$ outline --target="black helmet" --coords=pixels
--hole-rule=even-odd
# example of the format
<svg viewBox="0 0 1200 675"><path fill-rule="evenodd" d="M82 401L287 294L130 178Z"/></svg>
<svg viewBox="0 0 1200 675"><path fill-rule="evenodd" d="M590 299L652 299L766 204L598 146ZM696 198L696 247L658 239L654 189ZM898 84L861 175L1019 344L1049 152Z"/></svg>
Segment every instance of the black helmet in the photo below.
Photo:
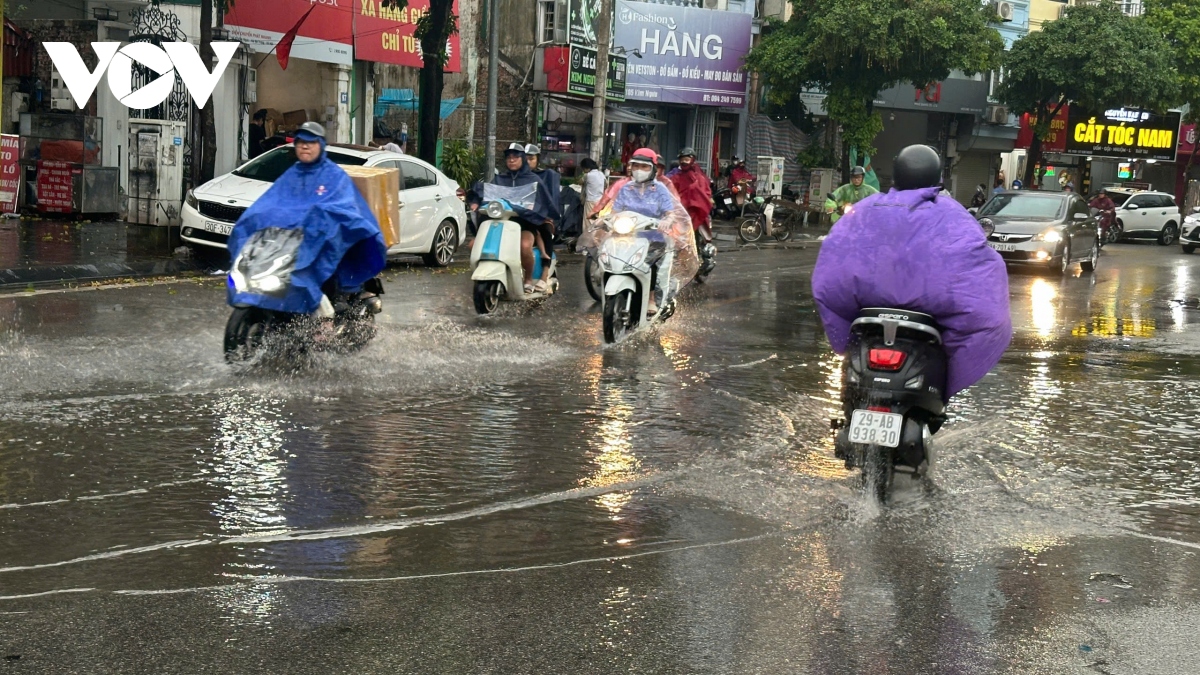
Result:
<svg viewBox="0 0 1200 675"><path fill-rule="evenodd" d="M855 166L850 170L850 174L852 177L857 176L865 176L865 169L861 166Z"/></svg>
<svg viewBox="0 0 1200 675"><path fill-rule="evenodd" d="M302 134L313 136L324 140L326 136L326 132L323 126L314 121L306 121L300 125L296 132L295 136L299 137Z"/></svg>
<svg viewBox="0 0 1200 675"><path fill-rule="evenodd" d="M938 186L941 182L942 176L942 162L937 152L927 145L911 145L901 150L894 160L893 174L894 186L899 190L911 190Z"/></svg>
<svg viewBox="0 0 1200 675"><path fill-rule="evenodd" d="M736 164L743 161L738 155L733 155L731 159L732 163Z"/></svg>
<svg viewBox="0 0 1200 675"><path fill-rule="evenodd" d="M694 150L690 145L681 149L678 155L681 158L685 156L690 156L694 158L696 154Z"/></svg>

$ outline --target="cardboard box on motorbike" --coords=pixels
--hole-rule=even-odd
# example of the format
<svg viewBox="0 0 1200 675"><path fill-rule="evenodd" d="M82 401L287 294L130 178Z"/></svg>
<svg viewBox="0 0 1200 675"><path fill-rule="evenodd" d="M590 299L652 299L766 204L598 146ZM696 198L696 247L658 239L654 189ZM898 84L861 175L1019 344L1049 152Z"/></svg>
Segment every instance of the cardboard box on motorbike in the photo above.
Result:
<svg viewBox="0 0 1200 675"><path fill-rule="evenodd" d="M395 168L367 167L361 166L345 165L341 166L351 178L375 215L388 248L398 244L400 236L399 206L400 176L399 169Z"/></svg>

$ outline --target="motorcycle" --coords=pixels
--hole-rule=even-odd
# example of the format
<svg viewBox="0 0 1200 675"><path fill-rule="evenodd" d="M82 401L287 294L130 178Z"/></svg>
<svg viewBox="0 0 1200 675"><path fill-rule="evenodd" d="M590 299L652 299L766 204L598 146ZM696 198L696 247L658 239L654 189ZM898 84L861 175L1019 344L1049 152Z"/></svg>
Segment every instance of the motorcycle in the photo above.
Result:
<svg viewBox="0 0 1200 675"><path fill-rule="evenodd" d="M700 258L700 264L695 277L695 282L704 283L715 267L715 257L717 252L711 227L711 221L695 228L695 245Z"/></svg>
<svg viewBox="0 0 1200 675"><path fill-rule="evenodd" d="M851 327L851 335L843 369L842 403L844 418L831 421L835 431L835 456L844 460L847 468L861 468L864 489L873 494L880 503L885 503L898 471L917 479L926 474L933 460L932 436L945 422L943 395L946 387L947 361L939 328L932 316L910 310L870 307L861 311Z"/></svg>
<svg viewBox="0 0 1200 675"><path fill-rule="evenodd" d="M755 243L768 233L781 243L790 239L792 233L789 219L775 219L776 206L773 202L774 197L769 195L765 197L755 197L753 201L758 208L754 214L746 216L739 225L739 235L745 243Z"/></svg>
<svg viewBox="0 0 1200 675"><path fill-rule="evenodd" d="M1097 225L1098 231L1098 240L1102 248L1105 245L1119 242L1120 240L1123 228L1121 223L1116 217L1116 213L1114 209L1101 210L1093 207L1090 211L1092 215L1100 217Z"/></svg>
<svg viewBox="0 0 1200 675"><path fill-rule="evenodd" d="M518 215L514 208L532 209L535 204L537 185L509 186L486 184L483 188L481 209L487 218L480 226L471 250L470 269L472 274L474 307L479 314L490 314L498 308L500 300L525 301L543 299L557 291L559 284L557 277L557 259L552 250L547 292L525 293L521 260L521 225L513 219ZM532 279L540 279L543 275L542 258L535 244L533 259ZM549 247L553 242L544 242Z"/></svg>
<svg viewBox="0 0 1200 675"><path fill-rule="evenodd" d="M301 229L266 228L251 236L234 259L227 281L230 290L244 300L251 297L251 302L237 302L227 322L224 339L225 360L232 365L257 361L267 355L287 357L300 355L310 350L348 352L363 348L375 335L375 316L382 311L383 285L378 277L369 280L358 293L345 293L338 290L334 278L322 284L322 295L318 308L312 314L299 314L275 309L289 293L303 234Z"/></svg>
<svg viewBox="0 0 1200 675"><path fill-rule="evenodd" d="M744 209L754 191L754 187L752 181L745 179L720 190L714 190L714 206L710 218L717 220L729 220L744 215Z"/></svg>
<svg viewBox="0 0 1200 675"><path fill-rule="evenodd" d="M666 222L666 233L658 220L630 211L610 214L603 218L595 233L598 250L598 262L603 272L603 329L605 342L612 344L639 328L668 318L675 312L675 300L680 287L695 278L698 264L690 223L684 214L681 222ZM648 312L652 294L663 293L656 316Z"/></svg>
<svg viewBox="0 0 1200 675"><path fill-rule="evenodd" d="M846 202L839 202L833 192L827 194L826 208L829 209L829 203L833 202L833 212L831 216L831 224L835 223L841 218L853 211L853 204Z"/></svg>

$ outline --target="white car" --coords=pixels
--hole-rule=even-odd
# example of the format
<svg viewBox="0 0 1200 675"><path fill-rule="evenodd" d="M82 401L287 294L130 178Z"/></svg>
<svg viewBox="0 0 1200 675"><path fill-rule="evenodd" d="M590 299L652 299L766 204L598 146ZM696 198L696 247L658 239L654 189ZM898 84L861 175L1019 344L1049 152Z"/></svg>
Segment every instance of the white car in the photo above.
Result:
<svg viewBox="0 0 1200 675"><path fill-rule="evenodd" d="M1200 248L1200 206L1195 206L1191 214L1184 217L1182 230L1180 238L1183 252L1187 254L1191 254L1198 248Z"/></svg>
<svg viewBox="0 0 1200 675"><path fill-rule="evenodd" d="M401 176L400 209L400 241L389 249L388 254L420 254L428 266L446 266L452 262L459 243L463 241L467 221L464 204L465 193L458 184L430 165L414 157L357 145L331 144L326 149L327 157L339 164L400 169ZM234 170L188 192L182 212L181 238L190 244L223 248L236 220L281 175L296 162L294 149L290 144L272 149Z"/></svg>
<svg viewBox="0 0 1200 675"><path fill-rule="evenodd" d="M1176 204L1173 195L1160 192L1135 190L1124 188L1105 188L1116 205L1116 216L1121 239L1156 239L1159 244L1166 246L1174 243L1180 235L1182 219L1180 209Z"/></svg>

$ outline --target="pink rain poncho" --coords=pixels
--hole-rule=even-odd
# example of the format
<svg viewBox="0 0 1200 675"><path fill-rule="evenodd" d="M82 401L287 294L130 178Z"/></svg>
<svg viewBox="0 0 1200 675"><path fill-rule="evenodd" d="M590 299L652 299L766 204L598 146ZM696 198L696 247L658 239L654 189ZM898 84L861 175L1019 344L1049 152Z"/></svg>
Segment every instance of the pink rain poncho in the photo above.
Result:
<svg viewBox="0 0 1200 675"><path fill-rule="evenodd" d="M986 245L986 237L976 220L960 205L939 193L940 187L876 194L858 203L853 211L838 222L822 245L812 279L814 297L830 343L837 353L845 352L852 322L862 308L893 307L931 314L942 327L944 344L949 360L947 398L981 379L999 360L1012 338L1007 271L1001 256Z"/></svg>

